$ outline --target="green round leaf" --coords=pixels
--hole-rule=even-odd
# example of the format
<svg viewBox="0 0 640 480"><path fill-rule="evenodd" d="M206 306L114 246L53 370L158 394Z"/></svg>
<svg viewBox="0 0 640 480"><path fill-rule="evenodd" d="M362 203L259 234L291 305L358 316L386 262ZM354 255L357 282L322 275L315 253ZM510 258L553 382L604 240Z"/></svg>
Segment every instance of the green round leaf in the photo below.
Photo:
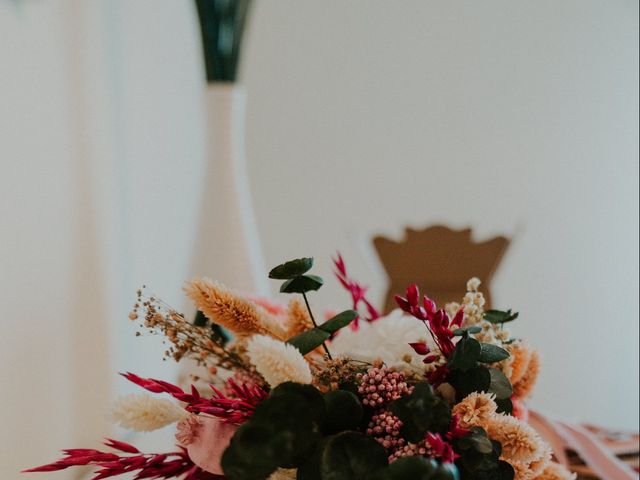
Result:
<svg viewBox="0 0 640 480"><path fill-rule="evenodd" d="M513 391L512 385L506 376L500 371L496 369L488 368L491 380L489 390L490 393L494 393L496 396L496 398L500 400L508 398L512 395Z"/></svg>
<svg viewBox="0 0 640 480"><path fill-rule="evenodd" d="M470 334L474 334L478 333L482 331L482 328L476 325L471 325L473 326L467 326L455 329L453 332L455 336L461 336L465 334L466 333Z"/></svg>
<svg viewBox="0 0 640 480"><path fill-rule="evenodd" d="M278 468L279 460L277 454L270 444L271 428L252 425L248 423L239 427L232 439L230 444L224 452L220 462L226 478L230 480L262 480L267 477Z"/></svg>
<svg viewBox="0 0 640 480"><path fill-rule="evenodd" d="M383 447L370 437L356 432L343 432L328 439L322 453L320 467L322 480L369 480L374 472L388 465L387 455Z"/></svg>
<svg viewBox="0 0 640 480"><path fill-rule="evenodd" d="M281 293L304 293L318 290L323 284L323 280L321 277L314 275L300 275L285 282L281 285L280 290Z"/></svg>
<svg viewBox="0 0 640 480"><path fill-rule="evenodd" d="M435 395L431 386L426 382L420 382L415 385L413 392L410 395L404 396L390 404L390 409L403 423L401 430L402 437L411 442L416 443L422 439L427 431L443 433L447 431L451 420L451 412L447 403L441 398Z"/></svg>
<svg viewBox="0 0 640 480"><path fill-rule="evenodd" d="M358 313L353 310L347 310L338 314L319 326L318 328L331 334L345 327L358 317Z"/></svg>
<svg viewBox="0 0 640 480"><path fill-rule="evenodd" d="M456 397L459 401L474 392L488 392L491 384L491 377L489 370L486 366L480 365L465 372L460 370L452 370L449 375L448 379L449 383L453 386L456 391Z"/></svg>
<svg viewBox="0 0 640 480"><path fill-rule="evenodd" d="M513 411L513 406L512 402L510 398L500 399L495 398L495 402L497 405L497 413L503 413L509 415L511 415Z"/></svg>
<svg viewBox="0 0 640 480"><path fill-rule="evenodd" d="M311 413L314 420L320 425L324 423L326 416L326 408L323 396L318 389L311 385L301 384L293 382L284 382L272 390L269 398L276 399L284 395L297 395L302 398L297 401L306 403Z"/></svg>
<svg viewBox="0 0 640 480"><path fill-rule="evenodd" d="M481 353L481 346L479 341L472 337L464 336L457 344L449 360L448 367L452 369L456 369L466 371L476 366L476 365Z"/></svg>
<svg viewBox="0 0 640 480"><path fill-rule="evenodd" d="M313 328L290 339L286 342L296 347L302 355L305 355L321 345L331 337L331 334L318 328Z"/></svg>
<svg viewBox="0 0 640 480"><path fill-rule="evenodd" d="M402 457L394 461L386 468L376 473L372 480L431 480L438 467L436 460L418 456Z"/></svg>
<svg viewBox="0 0 640 480"><path fill-rule="evenodd" d="M436 470L429 478L429 480L459 480L460 477L456 466L452 464L440 464Z"/></svg>
<svg viewBox="0 0 640 480"><path fill-rule="evenodd" d="M286 262L273 268L269 273L269 278L286 280L294 278L305 273L313 267L313 258L301 258Z"/></svg>
<svg viewBox="0 0 640 480"><path fill-rule="evenodd" d="M350 392L343 390L329 391L324 396L324 400L327 413L324 431L328 433L337 433L346 430L355 430L361 421L363 414L363 409L360 401L357 396Z"/></svg>
<svg viewBox="0 0 640 480"><path fill-rule="evenodd" d="M489 310L484 313L483 319L492 323L496 324L509 322L514 320L518 318L519 314L518 312L513 313L511 310L504 311L496 310Z"/></svg>
<svg viewBox="0 0 640 480"><path fill-rule="evenodd" d="M509 358L510 355L508 351L498 346L491 344L481 343L481 350L480 354L479 361L483 363L491 363L498 362L507 358Z"/></svg>

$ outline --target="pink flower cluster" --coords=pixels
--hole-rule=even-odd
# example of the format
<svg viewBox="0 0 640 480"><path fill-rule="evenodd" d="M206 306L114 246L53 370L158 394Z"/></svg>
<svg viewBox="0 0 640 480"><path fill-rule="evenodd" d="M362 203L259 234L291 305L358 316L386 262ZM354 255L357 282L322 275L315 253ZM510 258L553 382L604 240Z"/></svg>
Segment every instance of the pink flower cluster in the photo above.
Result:
<svg viewBox="0 0 640 480"><path fill-rule="evenodd" d="M362 397L362 401L363 405L373 407L379 407L411 392L410 388L405 381L405 377L402 373L391 370L386 367L374 367L363 373L357 374L357 379L360 383L358 388L358 392Z"/></svg>

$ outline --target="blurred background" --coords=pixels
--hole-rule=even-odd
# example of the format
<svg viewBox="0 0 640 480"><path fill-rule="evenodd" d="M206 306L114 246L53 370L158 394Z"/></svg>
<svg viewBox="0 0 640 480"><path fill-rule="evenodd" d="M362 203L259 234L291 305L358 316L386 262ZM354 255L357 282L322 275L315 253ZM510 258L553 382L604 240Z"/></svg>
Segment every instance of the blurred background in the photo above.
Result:
<svg viewBox="0 0 640 480"><path fill-rule="evenodd" d="M247 91L246 150L249 185L266 267L297 256L312 256L327 285L312 299L316 305L340 308L351 301L332 278L330 257L339 249L354 276L371 287L371 298L382 306L387 281L370 242L376 234L400 240L405 228L443 224L455 229L471 227L478 242L502 234L512 242L492 282L493 305L521 311L513 330L541 350L545 364L531 405L554 417L631 430L638 429L638 1L573 0L513 1L256 0L248 25L238 79ZM138 286L146 284L172 306L186 308L180 287L193 273L192 262L204 189L207 132L203 96L205 77L194 2L173 0L0 0L0 208L1 396L0 477L18 478L17 470L53 460L60 448L94 444L111 430L104 417L113 398L131 389L115 373L130 370L144 376L175 378L177 367L162 360L163 347L156 338L134 338L135 327L127 319ZM62 472L49 478L74 478Z"/></svg>

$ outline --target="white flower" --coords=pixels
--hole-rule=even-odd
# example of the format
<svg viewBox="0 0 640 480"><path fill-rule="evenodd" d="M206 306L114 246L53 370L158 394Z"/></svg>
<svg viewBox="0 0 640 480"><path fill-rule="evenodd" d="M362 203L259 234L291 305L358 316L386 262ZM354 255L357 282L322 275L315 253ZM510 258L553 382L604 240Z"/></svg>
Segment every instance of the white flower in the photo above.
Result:
<svg viewBox="0 0 640 480"><path fill-rule="evenodd" d="M358 330L343 328L333 340L330 345L332 353L347 356L357 360L370 362L376 359L381 359L387 366L399 368L406 367L410 364L414 366L423 368L422 356L416 354L408 343L427 342L433 353L438 354L437 346L434 348L433 342L426 326L418 320L405 314L399 309L395 309L387 315L369 323L365 322L360 322Z"/></svg>
<svg viewBox="0 0 640 480"><path fill-rule="evenodd" d="M179 421L187 417L189 414L173 401L166 399L153 397L145 394L137 395L133 394L122 397L117 400L111 413L111 417L114 422L125 428L143 432L155 430Z"/></svg>
<svg viewBox="0 0 640 480"><path fill-rule="evenodd" d="M247 345L247 353L252 363L272 388L280 384L289 381L305 384L312 383L312 376L309 365L299 351L293 346L277 340L265 335L254 335L249 341Z"/></svg>
<svg viewBox="0 0 640 480"><path fill-rule="evenodd" d="M467 281L467 291L470 292L477 292L479 287L481 283L480 279L476 277L473 277Z"/></svg>

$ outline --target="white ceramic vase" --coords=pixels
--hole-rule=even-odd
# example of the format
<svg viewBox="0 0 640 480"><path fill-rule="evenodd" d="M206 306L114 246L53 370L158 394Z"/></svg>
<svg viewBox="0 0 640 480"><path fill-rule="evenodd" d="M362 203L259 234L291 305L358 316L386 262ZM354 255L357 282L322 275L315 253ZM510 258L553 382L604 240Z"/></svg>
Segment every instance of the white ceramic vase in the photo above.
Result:
<svg viewBox="0 0 640 480"><path fill-rule="evenodd" d="M205 90L207 123L205 133L207 140L207 154L199 222L192 270L195 275L213 278L236 290L266 296L269 290L266 270L262 254L251 198L245 153L245 127L246 91L235 83L209 83Z"/></svg>

